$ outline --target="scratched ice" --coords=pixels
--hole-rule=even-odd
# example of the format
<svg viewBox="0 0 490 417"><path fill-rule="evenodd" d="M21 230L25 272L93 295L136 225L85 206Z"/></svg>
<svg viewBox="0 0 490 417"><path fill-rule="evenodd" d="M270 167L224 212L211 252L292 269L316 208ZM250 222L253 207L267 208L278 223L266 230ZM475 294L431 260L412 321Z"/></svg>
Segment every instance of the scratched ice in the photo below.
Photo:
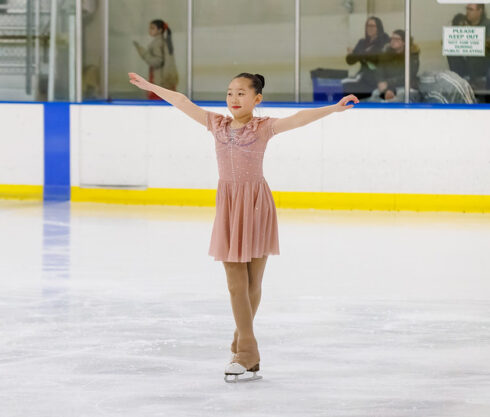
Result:
<svg viewBox="0 0 490 417"><path fill-rule="evenodd" d="M227 384L222 380L234 328L223 266L207 256L214 209L196 208L79 204L52 204L0 201L0 417L132 416L193 416L464 417L490 417L490 216L481 214L443 214L278 210L281 256L270 257L264 278L262 300L254 325L261 355L261 381L247 384Z"/></svg>

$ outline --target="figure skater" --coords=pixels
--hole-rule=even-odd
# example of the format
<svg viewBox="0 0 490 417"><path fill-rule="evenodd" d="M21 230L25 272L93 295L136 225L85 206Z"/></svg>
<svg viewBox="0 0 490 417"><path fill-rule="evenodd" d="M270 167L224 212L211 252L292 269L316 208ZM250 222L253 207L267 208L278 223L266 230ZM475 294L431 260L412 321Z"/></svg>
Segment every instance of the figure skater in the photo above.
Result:
<svg viewBox="0 0 490 417"><path fill-rule="evenodd" d="M133 42L140 56L149 66L149 81L164 88L177 91L178 77L174 54L174 48L172 40L172 33L167 23L160 19L157 19L150 22L149 29L149 34L153 39L146 49L137 42ZM158 100L161 98L150 91L147 94L148 99L154 100Z"/></svg>
<svg viewBox="0 0 490 417"><path fill-rule="evenodd" d="M209 254L224 265L236 328L231 346L232 357L225 369L225 381L230 382L259 379L256 373L259 369L260 358L257 341L254 335L253 322L261 297L261 285L268 255L279 254L278 231L275 203L262 171L263 156L268 142L274 135L303 126L335 112L341 112L351 108L359 101L355 95L349 95L341 99L337 104L318 108L302 110L291 116L283 118L263 117L253 117L253 109L262 102L262 90L265 84L264 77L258 74L242 73L233 78L228 87L226 102L232 117L204 110L195 104L184 95L152 84L136 73L129 73L130 82L141 89L152 92L168 102L208 129L214 135L219 174L216 198L216 214L213 226ZM243 375L247 371L254 372L252 377L238 379L238 375ZM227 380L228 375L234 375L235 379Z"/></svg>

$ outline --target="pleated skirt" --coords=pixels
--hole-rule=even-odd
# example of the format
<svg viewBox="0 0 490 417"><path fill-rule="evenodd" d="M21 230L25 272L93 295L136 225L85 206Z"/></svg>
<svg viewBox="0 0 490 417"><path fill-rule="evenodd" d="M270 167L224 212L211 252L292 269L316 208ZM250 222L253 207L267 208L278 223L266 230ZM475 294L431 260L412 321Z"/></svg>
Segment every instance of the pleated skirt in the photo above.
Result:
<svg viewBox="0 0 490 417"><path fill-rule="evenodd" d="M216 215L214 221L209 251L209 255L213 256L216 261L237 262L250 262L252 258L260 258L266 255L279 255L278 227L276 209L272 194L266 181L263 179L255 182L236 182L219 180L216 197Z"/></svg>

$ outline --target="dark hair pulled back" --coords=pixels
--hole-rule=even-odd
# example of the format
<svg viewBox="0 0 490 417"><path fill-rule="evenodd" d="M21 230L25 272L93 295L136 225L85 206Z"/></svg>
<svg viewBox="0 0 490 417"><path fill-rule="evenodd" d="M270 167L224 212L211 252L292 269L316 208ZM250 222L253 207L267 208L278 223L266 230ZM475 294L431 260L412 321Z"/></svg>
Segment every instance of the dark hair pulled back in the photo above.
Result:
<svg viewBox="0 0 490 417"><path fill-rule="evenodd" d="M385 32L384 27L384 26L381 19L375 16L370 16L366 21L365 34L365 38L368 39L367 28L367 23L371 20L375 22L377 29L377 38L382 39Z"/></svg>
<svg viewBox="0 0 490 417"><path fill-rule="evenodd" d="M166 30L167 32L167 37L166 39L168 48L170 55L173 55L174 51L174 49L172 39L172 33L167 23L160 19L156 19L150 22L154 25L159 29L162 30L162 35Z"/></svg>
<svg viewBox="0 0 490 417"><path fill-rule="evenodd" d="M262 75L258 74L244 73L242 73L234 77L234 79L239 78L246 78L251 80L252 82L252 86L255 91L256 94L262 94L262 89L264 88L265 84L265 79Z"/></svg>

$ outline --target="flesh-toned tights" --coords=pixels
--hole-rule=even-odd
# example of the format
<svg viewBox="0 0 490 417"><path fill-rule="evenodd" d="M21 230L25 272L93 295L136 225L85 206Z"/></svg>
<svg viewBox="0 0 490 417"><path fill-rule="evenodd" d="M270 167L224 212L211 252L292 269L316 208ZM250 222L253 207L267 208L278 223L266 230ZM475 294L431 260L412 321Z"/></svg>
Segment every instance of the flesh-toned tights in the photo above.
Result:
<svg viewBox="0 0 490 417"><path fill-rule="evenodd" d="M234 361L239 363L248 369L257 364L260 360L257 342L254 335L253 326L253 321L261 299L261 294L262 280L267 260L267 256L260 258L252 258L251 262L223 262L227 277L227 281L233 313L236 325L233 341L231 347L231 352L236 353Z"/></svg>

